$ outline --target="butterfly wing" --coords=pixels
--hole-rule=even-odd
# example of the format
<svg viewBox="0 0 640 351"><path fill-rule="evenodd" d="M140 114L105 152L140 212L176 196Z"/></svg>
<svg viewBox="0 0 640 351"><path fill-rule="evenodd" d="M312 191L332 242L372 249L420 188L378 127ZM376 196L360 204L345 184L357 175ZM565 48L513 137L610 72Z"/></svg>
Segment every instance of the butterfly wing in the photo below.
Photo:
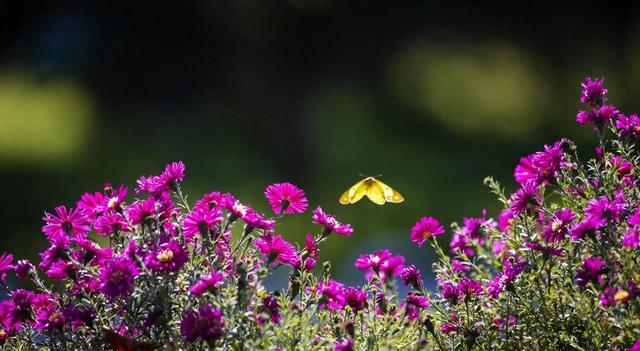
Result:
<svg viewBox="0 0 640 351"><path fill-rule="evenodd" d="M117 351L152 351L157 349L159 347L155 344L150 342L141 342L119 334L109 328L105 328L104 331L107 342L111 347Z"/></svg>
<svg viewBox="0 0 640 351"><path fill-rule="evenodd" d="M366 179L366 196L374 203L378 205L382 205L386 202L383 187L381 186L379 181L374 178L370 177Z"/></svg>
<svg viewBox="0 0 640 351"><path fill-rule="evenodd" d="M366 193L366 179L363 179L355 184L344 192L341 196L339 200L340 204L345 205L354 203L360 200Z"/></svg>
<svg viewBox="0 0 640 351"><path fill-rule="evenodd" d="M397 191L386 184L376 179L377 184L381 187L384 195L385 201L393 203L400 203L404 201L404 197Z"/></svg>

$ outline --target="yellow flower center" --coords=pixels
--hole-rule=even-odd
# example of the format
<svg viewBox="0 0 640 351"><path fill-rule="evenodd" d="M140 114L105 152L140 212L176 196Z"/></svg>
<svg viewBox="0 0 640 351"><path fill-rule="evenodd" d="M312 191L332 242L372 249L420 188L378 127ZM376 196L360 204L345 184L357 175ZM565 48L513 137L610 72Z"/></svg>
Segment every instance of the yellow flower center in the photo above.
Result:
<svg viewBox="0 0 640 351"><path fill-rule="evenodd" d="M108 202L108 208L112 209L116 206L118 199L117 197L112 197Z"/></svg>
<svg viewBox="0 0 640 351"><path fill-rule="evenodd" d="M614 299L619 302L622 302L628 298L629 294L628 292L624 290L619 290L621 291L616 292L614 296Z"/></svg>
<svg viewBox="0 0 640 351"><path fill-rule="evenodd" d="M563 223L562 221L556 218L552 221L551 226L552 231L557 231L562 227Z"/></svg>
<svg viewBox="0 0 640 351"><path fill-rule="evenodd" d="M171 261L174 255L172 251L170 250L165 250L160 252L159 252L156 257L158 261L165 263Z"/></svg>
<svg viewBox="0 0 640 351"><path fill-rule="evenodd" d="M4 329L0 329L0 338L2 338L6 336L7 334L5 330Z"/></svg>
<svg viewBox="0 0 640 351"><path fill-rule="evenodd" d="M61 315L60 312L54 312L54 313L50 315L48 319L49 321L53 321L59 318L60 318Z"/></svg>
<svg viewBox="0 0 640 351"><path fill-rule="evenodd" d="M427 240L432 236L432 233L429 231L424 231L423 234L424 239Z"/></svg>

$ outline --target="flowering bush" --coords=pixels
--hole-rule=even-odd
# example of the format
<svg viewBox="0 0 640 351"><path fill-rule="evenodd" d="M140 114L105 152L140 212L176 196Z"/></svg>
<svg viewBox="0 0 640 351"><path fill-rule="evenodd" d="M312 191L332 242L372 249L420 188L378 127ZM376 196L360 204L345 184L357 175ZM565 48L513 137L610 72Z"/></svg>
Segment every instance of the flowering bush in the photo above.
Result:
<svg viewBox="0 0 640 351"><path fill-rule="evenodd" d="M329 262L316 268L324 240L348 240L354 229L318 207L310 214L316 233L307 235L304 245L293 244L275 231L278 222L307 211L309 204L304 191L289 182L269 185L264 193L274 216L262 215L225 192L209 192L191 206L181 189L186 170L183 162L170 163L160 175L139 178L135 191L138 197L128 201L126 188L106 185L103 191L84 194L73 209L61 205L45 215L42 231L50 243L36 266L26 260L15 261L9 252L0 256L0 282L8 297L0 303L0 345L7 349L100 350L204 349L337 350L369 349L506 350L540 349L545 350L640 350L639 268L640 216L637 169L640 160L634 146L640 135L640 118L634 114L627 116L608 103L602 80L586 79L580 100L587 108L577 114L578 123L592 125L600 141L596 158L582 163L572 142L564 139L521 159L513 174L520 188L508 197L494 179L486 178L486 183L506 207L495 220L484 214L453 224L448 255L436 239L446 231L435 217L420 218L406 237L420 247L429 242L440 259L434 266L438 291L426 291L420 270L385 248L358 257L354 266L364 274L363 286L347 286L331 278ZM281 291L268 291L262 282L276 269L289 269L288 287ZM7 272L32 283L36 290L11 289L7 282ZM408 287L408 294L398 294L398 282Z"/></svg>

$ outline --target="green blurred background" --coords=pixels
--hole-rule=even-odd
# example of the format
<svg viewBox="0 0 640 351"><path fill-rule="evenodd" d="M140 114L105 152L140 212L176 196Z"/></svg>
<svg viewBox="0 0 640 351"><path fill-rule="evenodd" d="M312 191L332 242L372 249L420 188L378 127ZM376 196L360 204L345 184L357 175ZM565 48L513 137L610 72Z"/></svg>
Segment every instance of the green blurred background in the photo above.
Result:
<svg viewBox="0 0 640 351"><path fill-rule="evenodd" d="M0 250L35 259L46 243L40 231L42 214L60 203L72 207L83 192L100 190L105 182L128 185L131 193L138 175L158 173L168 161L183 160L187 165L186 189L192 202L209 190L225 190L265 213L268 209L262 194L268 183L289 180L306 190L312 207L319 205L355 227L353 238L333 238L323 249L323 259L332 259L338 279L361 281L351 262L362 251L390 247L427 271L433 250L417 248L409 243L409 229L420 216L433 215L447 223L478 215L484 207L495 216L499 205L482 184L483 176L494 175L510 189L515 187L511 174L519 157L567 135L582 144L585 156L593 154L594 138L589 128L575 125L580 81L585 76L605 76L612 103L629 112L640 108L640 9L637 3L615 8L601 1L572 3L449 1L359 1L315 0L202 2L5 2L0 13L0 216ZM358 174L384 174L382 179L405 195L406 203L379 207L366 201L345 208L337 203L340 193L359 179ZM299 240L313 228L309 214L287 218L279 230L289 240Z"/></svg>

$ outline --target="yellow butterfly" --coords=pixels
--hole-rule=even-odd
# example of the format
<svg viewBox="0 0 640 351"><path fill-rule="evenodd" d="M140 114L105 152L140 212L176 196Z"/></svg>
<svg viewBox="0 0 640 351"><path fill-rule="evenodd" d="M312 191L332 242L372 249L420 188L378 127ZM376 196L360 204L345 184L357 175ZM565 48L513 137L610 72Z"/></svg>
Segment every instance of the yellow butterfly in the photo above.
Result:
<svg viewBox="0 0 640 351"><path fill-rule="evenodd" d="M400 193L384 183L374 178L369 176L352 186L341 195L339 202L344 205L356 203L366 195L374 204L382 205L386 202L395 203L400 203L404 201L404 197Z"/></svg>

